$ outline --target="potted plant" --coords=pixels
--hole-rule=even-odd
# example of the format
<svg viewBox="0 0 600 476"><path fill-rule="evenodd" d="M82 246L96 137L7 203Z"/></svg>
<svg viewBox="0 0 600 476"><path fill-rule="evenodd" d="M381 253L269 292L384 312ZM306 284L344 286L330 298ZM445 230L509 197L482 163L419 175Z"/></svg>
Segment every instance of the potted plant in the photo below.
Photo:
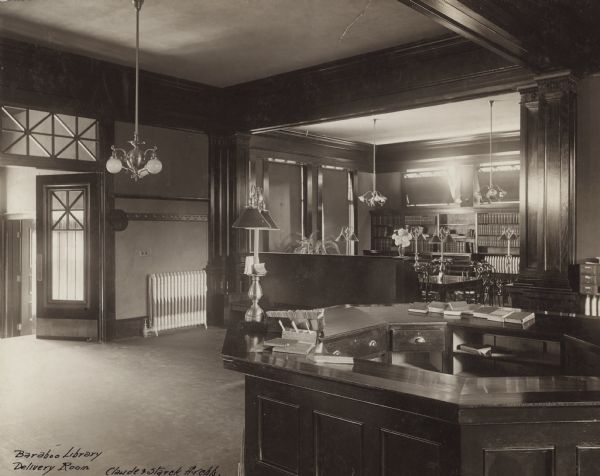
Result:
<svg viewBox="0 0 600 476"><path fill-rule="evenodd" d="M398 248L399 256L404 256L404 249L408 247L413 237L410 231L402 227L400 229L395 229L392 235L392 240L393 238L395 244Z"/></svg>

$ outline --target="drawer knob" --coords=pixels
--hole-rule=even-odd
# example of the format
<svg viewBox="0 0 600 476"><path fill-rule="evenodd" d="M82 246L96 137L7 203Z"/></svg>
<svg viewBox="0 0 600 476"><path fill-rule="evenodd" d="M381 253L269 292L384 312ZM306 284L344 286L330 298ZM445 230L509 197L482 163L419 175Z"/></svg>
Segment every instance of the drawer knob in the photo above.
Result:
<svg viewBox="0 0 600 476"><path fill-rule="evenodd" d="M369 344L369 347L373 348L377 346L377 341L373 339L374 340L370 340L368 346Z"/></svg>
<svg viewBox="0 0 600 476"><path fill-rule="evenodd" d="M334 356L338 356L342 354L341 353L340 350L335 350L333 353Z"/></svg>
<svg viewBox="0 0 600 476"><path fill-rule="evenodd" d="M424 344L426 343L426 339L422 336L418 336L414 338L413 341L416 344Z"/></svg>

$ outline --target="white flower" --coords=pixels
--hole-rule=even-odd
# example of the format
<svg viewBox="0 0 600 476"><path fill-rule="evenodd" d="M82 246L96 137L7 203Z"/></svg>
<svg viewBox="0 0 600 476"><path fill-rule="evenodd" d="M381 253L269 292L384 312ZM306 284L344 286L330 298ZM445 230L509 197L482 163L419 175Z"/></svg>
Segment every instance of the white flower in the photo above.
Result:
<svg viewBox="0 0 600 476"><path fill-rule="evenodd" d="M407 230L403 228L400 228L393 231L392 238L396 246L405 248L410 246L410 242L413 238L413 235Z"/></svg>

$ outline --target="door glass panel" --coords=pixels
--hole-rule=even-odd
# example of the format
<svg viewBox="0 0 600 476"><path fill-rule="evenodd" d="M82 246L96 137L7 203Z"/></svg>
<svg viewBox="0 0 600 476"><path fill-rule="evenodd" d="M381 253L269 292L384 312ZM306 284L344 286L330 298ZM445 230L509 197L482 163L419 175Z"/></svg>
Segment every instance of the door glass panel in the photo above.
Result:
<svg viewBox="0 0 600 476"><path fill-rule="evenodd" d="M50 275L52 282L52 300L71 301L83 301L85 294L85 277L84 268L86 256L85 247L87 230L86 221L87 211L84 206L87 200L85 189L76 189L72 188L67 190L60 190L54 189L49 191L51 200L50 221L50 228L51 258L49 262L51 269Z"/></svg>

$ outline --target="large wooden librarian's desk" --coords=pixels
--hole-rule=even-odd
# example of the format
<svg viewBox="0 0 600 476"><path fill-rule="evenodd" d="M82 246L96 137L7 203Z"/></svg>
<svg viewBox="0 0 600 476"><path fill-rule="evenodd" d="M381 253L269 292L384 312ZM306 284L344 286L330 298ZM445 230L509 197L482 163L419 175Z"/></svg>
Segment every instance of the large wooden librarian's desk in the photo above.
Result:
<svg viewBox="0 0 600 476"><path fill-rule="evenodd" d="M414 476L449 475L474 476L595 476L600 474L600 378L586 375L600 374L600 324L590 318L537 315L535 325L526 330L472 320L446 321L442 318L408 314L406 305L337 308L326 322L325 347L331 352L337 350L356 355L354 364L316 364L304 357L258 351L261 341L269 335L265 327L238 324L228 330L222 353L225 367L246 374L245 459L246 475L357 475ZM493 359L459 354L455 349L458 342L492 338L541 343L539 348L523 345L522 352ZM392 365L393 357L400 354L438 353L444 372L430 371L408 365ZM504 371L506 376L485 377L472 375L499 375Z"/></svg>

